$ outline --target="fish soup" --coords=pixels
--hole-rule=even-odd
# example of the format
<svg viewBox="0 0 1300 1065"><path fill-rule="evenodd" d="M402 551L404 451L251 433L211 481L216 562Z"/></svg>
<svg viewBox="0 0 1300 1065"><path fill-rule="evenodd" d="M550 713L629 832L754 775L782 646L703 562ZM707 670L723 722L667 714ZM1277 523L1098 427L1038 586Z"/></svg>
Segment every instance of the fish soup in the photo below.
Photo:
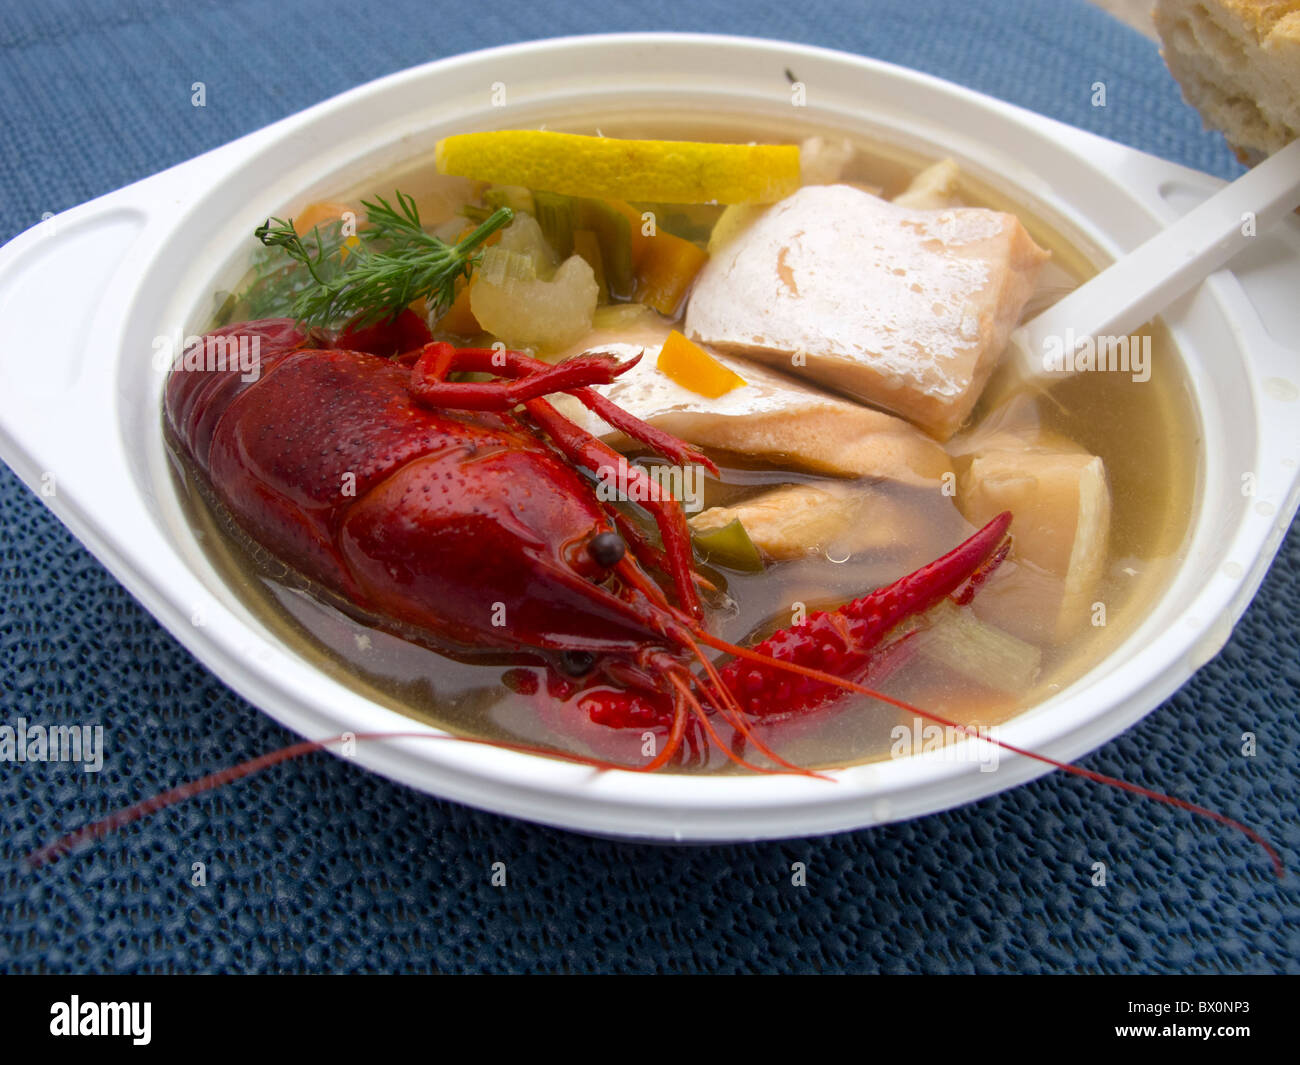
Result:
<svg viewBox="0 0 1300 1065"><path fill-rule="evenodd" d="M1170 576L1184 547L1200 469L1199 429L1174 346L1161 325L1149 327L1150 374L1089 371L1042 386L1006 386L997 364L1007 331L1088 278L1103 263L1082 238L1008 187L896 147L801 124L659 113L555 117L547 129L624 140L801 146L794 185L767 203L662 202L639 195L586 195L437 171L447 158L423 158L339 192L326 204L293 204L298 235L337 236L342 262L373 197L408 193L425 230L453 246L504 206L513 213L443 302L423 297L410 302L436 339L461 348L526 350L549 364L597 350L642 361L596 391L640 420L702 449L718 470L672 462L563 393L549 397L558 413L625 455L638 474L620 481L588 469L582 475L599 504L620 515L623 542L660 543L640 490L664 486L685 503L706 630L744 647L882 588L952 550L1003 511L1011 511L1010 549L995 567L889 631L851 679L965 725L994 726L1054 695L1093 667L1131 631ZM304 574L303 567L253 537L171 427L169 434L188 514L219 571L289 647L376 702L456 734L642 767L669 739L663 721L610 727L576 702L590 654L446 646ZM802 768L831 767L928 750L938 735L904 709L852 693L809 710L781 711L781 684L764 691L772 712L743 720L705 707L718 743L694 722L664 772L746 772L723 748L770 767L758 744ZM311 278L267 248L235 294L221 297L216 326L287 314ZM487 381L482 371L456 376L464 384ZM645 567L672 594L661 565Z"/></svg>

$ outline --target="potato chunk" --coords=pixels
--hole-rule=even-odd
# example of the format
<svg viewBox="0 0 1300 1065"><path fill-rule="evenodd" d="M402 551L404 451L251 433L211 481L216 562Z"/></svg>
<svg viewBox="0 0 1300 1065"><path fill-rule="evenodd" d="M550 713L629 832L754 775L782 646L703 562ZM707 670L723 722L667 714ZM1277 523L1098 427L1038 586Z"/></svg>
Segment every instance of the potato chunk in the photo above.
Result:
<svg viewBox="0 0 1300 1065"><path fill-rule="evenodd" d="M1016 449L980 451L959 482L959 506L969 521L980 526L1005 509L1014 514L1012 555L973 601L976 615L1027 640L1049 645L1065 642L1087 625L1107 556L1111 501L1104 465L1098 456L1049 448L1027 447Z"/></svg>
<svg viewBox="0 0 1300 1065"><path fill-rule="evenodd" d="M891 201L896 206L918 209L944 209L955 205L957 183L960 172L956 163L951 159L944 159L926 168L916 175L906 189Z"/></svg>
<svg viewBox="0 0 1300 1065"><path fill-rule="evenodd" d="M765 211L715 253L698 276L683 330L693 339L751 358L902 416L942 441L951 436L971 412L1034 288L1039 270L1046 257L1014 216L976 207L926 211L897 206L855 188L841 184L805 187Z"/></svg>

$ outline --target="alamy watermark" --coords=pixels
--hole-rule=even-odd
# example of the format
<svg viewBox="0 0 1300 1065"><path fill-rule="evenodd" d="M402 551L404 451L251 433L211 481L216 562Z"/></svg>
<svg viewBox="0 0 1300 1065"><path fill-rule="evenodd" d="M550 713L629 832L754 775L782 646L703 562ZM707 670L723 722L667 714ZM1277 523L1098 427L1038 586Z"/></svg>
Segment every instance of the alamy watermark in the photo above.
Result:
<svg viewBox="0 0 1300 1065"><path fill-rule="evenodd" d="M194 372L214 372L239 371L243 381L250 384L260 378L260 351L261 337L256 334L212 334L205 336L185 335L178 329L172 333L156 336L153 341L153 368L161 374L170 370Z"/></svg>
<svg viewBox="0 0 1300 1065"><path fill-rule="evenodd" d="M919 716L913 718L909 724L897 724L890 729L890 758L900 758L927 753L936 753L942 761L953 762L978 763L980 772L995 772L998 767L1001 748L993 741L996 731L994 727L973 723L959 727L926 721Z"/></svg>
<svg viewBox="0 0 1300 1065"><path fill-rule="evenodd" d="M680 466L661 464L646 466L632 466L620 464L616 466L600 466L597 471L596 497L603 502L618 502L627 501L638 503L678 500L683 503L687 513L697 513L703 508L704 468L698 465Z"/></svg>
<svg viewBox="0 0 1300 1065"><path fill-rule="evenodd" d="M84 772L97 773L102 769L104 758L103 725L29 725L25 718L19 717L15 724L0 725L0 762L34 763L59 762L80 763Z"/></svg>
<svg viewBox="0 0 1300 1065"><path fill-rule="evenodd" d="M1151 371L1152 345L1150 336L1076 336L1072 329L1067 329L1063 335L1052 335L1043 339L1042 369L1050 373L1075 373L1091 371L1105 371L1130 373L1135 384L1149 381Z"/></svg>
<svg viewBox="0 0 1300 1065"><path fill-rule="evenodd" d="M71 1036L76 1037L93 1036L130 1037L134 1045L148 1045L151 1041L151 1002L115 1002L81 1001L78 995L72 995L69 1001L57 1001L51 1004L49 1032L53 1036Z"/></svg>

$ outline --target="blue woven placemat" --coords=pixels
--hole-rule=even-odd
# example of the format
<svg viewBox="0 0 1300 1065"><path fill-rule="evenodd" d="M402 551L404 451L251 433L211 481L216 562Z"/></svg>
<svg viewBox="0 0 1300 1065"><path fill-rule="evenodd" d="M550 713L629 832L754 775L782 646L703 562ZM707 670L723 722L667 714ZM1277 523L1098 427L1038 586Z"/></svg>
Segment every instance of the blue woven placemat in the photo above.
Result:
<svg viewBox="0 0 1300 1065"><path fill-rule="evenodd" d="M1058 775L941 816L834 837L758 845L686 848L610 843L532 826L432 799L318 754L169 811L40 873L25 872L17 858L54 835L124 804L292 739L193 661L14 478L0 468L1 721L103 723L108 759L97 776L69 767L0 764L0 969L21 970L919 971L1296 971L1300 966L1300 919L1294 877L1279 885L1259 852L1239 837L1173 811ZM835 47L919 68L1191 166L1231 177L1236 163L1183 103L1153 44L1083 2L1019 0L719 3L449 3L444 0L213 3L209 0L31 0L0 6L0 238L369 79L440 56L528 38L624 29L732 32ZM1299 867L1296 581L1300 539L1293 534L1227 649L1166 705L1084 762L1089 768L1158 786L1255 824ZM1238 755L1243 730L1259 735L1258 757ZM1108 887L1091 886L1092 862L1107 862ZM1090 85L1107 82L1107 107L1090 106ZM192 82L207 83L207 107L191 107ZM507 887L490 885L491 865L507 864ZM807 887L791 885L794 861L807 863ZM193 862L206 864L206 886L191 886Z"/></svg>

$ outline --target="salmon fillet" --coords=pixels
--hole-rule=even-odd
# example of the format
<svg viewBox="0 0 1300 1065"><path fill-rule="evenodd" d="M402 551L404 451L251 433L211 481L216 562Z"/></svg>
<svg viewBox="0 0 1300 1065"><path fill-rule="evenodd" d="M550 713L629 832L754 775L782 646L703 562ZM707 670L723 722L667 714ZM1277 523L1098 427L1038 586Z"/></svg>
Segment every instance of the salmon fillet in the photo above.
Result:
<svg viewBox="0 0 1300 1065"><path fill-rule="evenodd" d="M700 274L688 306L684 330L691 338L762 362L902 416L940 440L947 440L970 414L1036 284L1038 272L1048 257L1013 215L981 208L922 210L895 205L848 185L807 186L770 208L716 252Z"/></svg>

